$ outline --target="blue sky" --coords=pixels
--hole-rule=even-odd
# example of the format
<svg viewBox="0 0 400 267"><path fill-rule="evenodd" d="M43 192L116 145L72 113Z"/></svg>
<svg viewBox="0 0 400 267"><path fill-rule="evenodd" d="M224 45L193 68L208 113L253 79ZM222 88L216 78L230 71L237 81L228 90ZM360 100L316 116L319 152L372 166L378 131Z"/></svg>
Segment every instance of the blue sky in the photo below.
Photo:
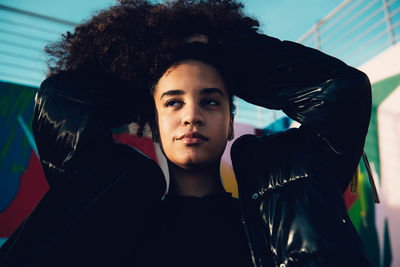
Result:
<svg viewBox="0 0 400 267"><path fill-rule="evenodd" d="M306 32L319 20L326 16L331 11L339 5L344 0L301 0L248 0L244 1L248 14L253 15L261 21L263 30L267 34L281 39L285 39L295 41Z"/></svg>

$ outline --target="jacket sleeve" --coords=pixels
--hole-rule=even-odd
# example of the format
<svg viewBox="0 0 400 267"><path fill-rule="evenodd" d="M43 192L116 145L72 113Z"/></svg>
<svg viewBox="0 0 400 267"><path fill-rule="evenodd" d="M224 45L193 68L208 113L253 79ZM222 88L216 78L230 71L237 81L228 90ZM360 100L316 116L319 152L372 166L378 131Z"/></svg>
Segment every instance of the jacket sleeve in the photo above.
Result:
<svg viewBox="0 0 400 267"><path fill-rule="evenodd" d="M257 34L246 36L247 43L239 42L238 48L247 52L238 53L247 60L238 60L241 64L246 64L246 72L237 73L237 86L236 95L251 103L268 108L283 110L288 116L296 121L322 139L326 146L324 155L331 164L331 168L335 173L338 184L343 192L351 179L361 156L369 123L371 111L371 89L368 77L363 73L335 58L314 49L289 41L282 41L265 35ZM242 71L243 67L237 70Z"/></svg>
<svg viewBox="0 0 400 267"><path fill-rule="evenodd" d="M236 94L245 100L254 104L274 109L281 109L289 116L302 124L300 128L269 136L258 137L246 135L240 138L235 142L231 150L232 160L239 187L239 194L242 201L249 235L255 252L255 266L267 266L271 263L275 266L369 266L360 240L349 218L341 195L344 191L356 168L361 156L369 121L371 105L370 83L364 74L340 61L321 52L292 42L282 41L263 35L252 35L246 46L246 58L252 58L246 62L241 60L250 70L237 79L238 88ZM257 251L261 241L265 243L265 251ZM263 238L252 236L253 232L262 233Z"/></svg>

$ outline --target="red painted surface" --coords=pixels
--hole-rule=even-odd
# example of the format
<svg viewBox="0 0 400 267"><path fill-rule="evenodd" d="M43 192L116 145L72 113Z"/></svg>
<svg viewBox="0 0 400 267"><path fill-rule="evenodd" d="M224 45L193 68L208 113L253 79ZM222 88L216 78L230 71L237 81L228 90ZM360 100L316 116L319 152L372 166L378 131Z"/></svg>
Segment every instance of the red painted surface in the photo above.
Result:
<svg viewBox="0 0 400 267"><path fill-rule="evenodd" d="M115 140L121 143L129 145L136 148L137 149L158 163L155 149L154 144L151 138L147 137L138 137L135 135L127 133L121 133L119 134L114 134L113 136Z"/></svg>
<svg viewBox="0 0 400 267"><path fill-rule="evenodd" d="M0 215L0 237L4 238L10 236L12 233L32 211L37 204L49 188L46 180L45 179L44 173L39 160L35 153L31 151L30 159L27 168L21 177L19 189L13 201Z"/></svg>
<svg viewBox="0 0 400 267"><path fill-rule="evenodd" d="M358 198L358 194L355 194L351 193L350 188L350 186L348 186L348 187L343 195L344 200L347 208L347 210L349 210L353 204L357 199Z"/></svg>

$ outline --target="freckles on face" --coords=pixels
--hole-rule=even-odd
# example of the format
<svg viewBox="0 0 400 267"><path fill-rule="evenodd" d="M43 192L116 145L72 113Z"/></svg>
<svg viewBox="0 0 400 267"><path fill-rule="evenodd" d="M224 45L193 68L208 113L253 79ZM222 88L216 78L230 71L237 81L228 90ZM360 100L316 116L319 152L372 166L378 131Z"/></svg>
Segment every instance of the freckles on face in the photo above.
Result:
<svg viewBox="0 0 400 267"><path fill-rule="evenodd" d="M165 155L170 162L183 168L190 168L218 164L225 148L230 129L232 125L232 117L230 111L230 99L224 83L217 70L210 65L199 61L190 60L182 62L168 69L158 82L154 94L154 98L157 114L157 118L161 144Z"/></svg>

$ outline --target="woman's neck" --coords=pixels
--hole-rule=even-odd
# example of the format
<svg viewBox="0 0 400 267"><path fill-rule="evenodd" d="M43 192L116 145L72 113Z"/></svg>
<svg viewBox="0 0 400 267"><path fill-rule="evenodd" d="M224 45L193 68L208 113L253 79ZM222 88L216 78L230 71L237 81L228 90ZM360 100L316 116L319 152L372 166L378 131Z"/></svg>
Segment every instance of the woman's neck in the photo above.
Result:
<svg viewBox="0 0 400 267"><path fill-rule="evenodd" d="M220 176L219 164L212 167L207 167L200 169L185 169L175 165L169 162L168 165L169 166L170 180L169 193L167 194L174 195L189 196L202 197L211 194L221 192L226 192L222 184Z"/></svg>

